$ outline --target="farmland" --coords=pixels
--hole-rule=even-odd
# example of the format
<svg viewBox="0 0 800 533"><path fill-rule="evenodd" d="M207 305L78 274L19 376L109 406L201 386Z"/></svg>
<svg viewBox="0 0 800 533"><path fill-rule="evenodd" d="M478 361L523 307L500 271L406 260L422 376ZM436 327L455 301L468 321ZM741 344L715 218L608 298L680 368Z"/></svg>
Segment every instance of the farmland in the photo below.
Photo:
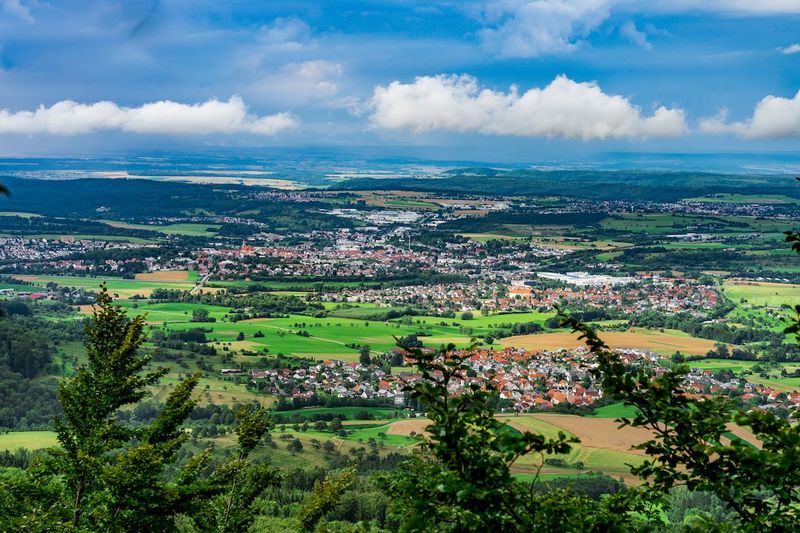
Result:
<svg viewBox="0 0 800 533"><path fill-rule="evenodd" d="M705 339L694 338L682 332L674 330L657 331L640 328L632 328L628 331L622 332L603 332L600 337L612 348L636 348L650 350L663 355L669 355L677 351L687 354L703 355L714 346L715 342ZM579 340L577 334L564 331L511 337L500 340L503 346L522 348L532 350L551 350L566 349L583 346L583 341Z"/></svg>
<svg viewBox="0 0 800 533"><path fill-rule="evenodd" d="M37 450L51 447L57 445L56 435L54 431L28 431L26 432L18 432L0 433L0 451L6 450L11 451L22 448L30 450Z"/></svg>
<svg viewBox="0 0 800 533"><path fill-rule="evenodd" d="M800 302L800 285L779 283L762 282L735 280L727 280L723 286L724 294L734 302L741 302L748 305L778 308L787 304Z"/></svg>
<svg viewBox="0 0 800 533"><path fill-rule="evenodd" d="M122 298L129 298L134 295L138 295L146 297L150 295L154 289L167 287L182 290L188 290L194 287L194 283L187 281L151 281L113 277L91 277L44 275L14 275L15 278L31 283L39 287L45 287L49 283L54 283L62 287L80 288L93 291L99 291L101 285L105 284L111 293L115 294Z"/></svg>

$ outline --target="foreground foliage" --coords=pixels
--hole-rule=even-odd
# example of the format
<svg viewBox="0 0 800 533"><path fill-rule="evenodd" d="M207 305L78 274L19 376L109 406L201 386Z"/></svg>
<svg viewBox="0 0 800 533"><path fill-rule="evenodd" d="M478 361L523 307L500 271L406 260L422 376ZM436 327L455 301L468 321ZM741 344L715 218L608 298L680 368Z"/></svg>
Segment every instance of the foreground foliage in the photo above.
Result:
<svg viewBox="0 0 800 533"><path fill-rule="evenodd" d="M186 526L196 530L245 531L254 518L250 508L255 497L278 479L277 471L265 465L251 463L249 456L268 429L270 423L264 408L241 407L237 413L238 454L213 466L209 449L195 456L180 466L176 465L179 449L190 437L181 427L196 405L193 392L199 380L195 374L175 387L162 409L149 425L128 427L118 420L120 409L140 402L147 394L147 387L155 384L167 371L162 368L146 371L151 357L139 353L144 340L145 317L128 318L123 310L112 305L111 298L105 290L99 296L92 320L86 330L88 365L78 369L74 378L61 383L57 392L64 415L56 419L55 427L60 445L43 457L37 456L27 471L0 482L0 530L169 531L175 528L174 517L180 513ZM177 475L167 476L166 469L177 467Z"/></svg>

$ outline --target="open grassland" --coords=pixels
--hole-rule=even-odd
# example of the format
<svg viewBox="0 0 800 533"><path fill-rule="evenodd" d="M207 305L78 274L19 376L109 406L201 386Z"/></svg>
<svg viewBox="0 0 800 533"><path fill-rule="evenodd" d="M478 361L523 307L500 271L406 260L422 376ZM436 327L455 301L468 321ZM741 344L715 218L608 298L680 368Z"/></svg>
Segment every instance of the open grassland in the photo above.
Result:
<svg viewBox="0 0 800 533"><path fill-rule="evenodd" d="M346 406L344 407L317 407L292 410L275 411L275 415L291 418L298 417L305 419L311 419L316 416L325 415L332 415L340 418L343 420L355 420L355 413L367 412L377 419L382 419L401 414L404 410L387 407L354 407ZM368 423L373 421L367 420L358 420L358 423Z"/></svg>
<svg viewBox="0 0 800 533"><path fill-rule="evenodd" d="M54 234L32 233L26 237L41 239L72 241L88 240L112 242L127 242L135 244L150 244L156 242L155 240L129 236L117 235L76 234ZM0 233L0 237L4 238L11 237L21 237L17 234Z"/></svg>
<svg viewBox="0 0 800 533"><path fill-rule="evenodd" d="M600 226L606 229L636 233L645 233L651 235L663 235L693 233L710 233L719 236L734 236L752 232L765 233L779 233L785 230L786 223L782 221L761 219L755 217L735 216L700 216L676 214L650 213L616 213L611 216L602 220Z"/></svg>
<svg viewBox="0 0 800 533"><path fill-rule="evenodd" d="M167 235L200 236L214 236L222 225L216 224L179 223L166 225L137 224L119 221L100 219L98 221L109 225L116 228L155 231Z"/></svg>
<svg viewBox="0 0 800 533"><path fill-rule="evenodd" d="M190 323L197 327L202 327L207 323L190 322L194 310L203 309L209 312L209 317L221 320L225 317L229 310L227 307L189 303L152 303L148 301L139 301L125 300L117 303L122 307L127 309L129 316L136 316L146 314L148 323L152 324L171 323Z"/></svg>
<svg viewBox="0 0 800 533"><path fill-rule="evenodd" d="M756 306L762 306L779 308L783 305L800 303L800 285L764 282L756 282L741 280L725 280L722 289L724 294L735 303L744 303Z"/></svg>
<svg viewBox="0 0 800 533"><path fill-rule="evenodd" d="M105 283L111 293L117 295L121 298L129 298L134 295L149 296L155 288L168 288L184 290L190 290L195 284L188 281L178 282L156 281L149 281L133 279L125 279L113 277L89 277L46 275L12 275L13 277L25 281L30 282L37 286L44 287L49 283L55 283L63 287L80 288L93 291L99 291L101 284Z"/></svg>
<svg viewBox="0 0 800 533"><path fill-rule="evenodd" d="M592 416L598 418L608 418L612 419L621 418L631 418L636 415L637 410L634 406L625 405L621 402L618 402L597 408Z"/></svg>
<svg viewBox="0 0 800 533"><path fill-rule="evenodd" d="M615 348L647 349L665 355L670 355L677 351L687 354L703 355L714 347L714 341L692 337L685 333L674 330L652 330L641 328L632 328L628 331L622 332L603 332L599 335L610 347ZM586 345L578 339L578 335L568 331L526 335L505 338L499 341L505 347L523 348L530 350L549 350L568 349Z"/></svg>
<svg viewBox="0 0 800 533"><path fill-rule="evenodd" d="M12 451L22 448L32 450L44 449L57 445L56 435L54 431L19 431L0 434L0 451Z"/></svg>
<svg viewBox="0 0 800 533"><path fill-rule="evenodd" d="M744 372L753 372L746 376L747 381L769 387L782 392L788 392L800 390L800 377L786 377L781 375L782 370L790 374L800 369L800 363L793 362L783 363L770 363L763 361L745 361L722 359L705 359L686 362L689 367L715 371L729 370L738 375ZM757 373L752 370L757 364L762 370Z"/></svg>

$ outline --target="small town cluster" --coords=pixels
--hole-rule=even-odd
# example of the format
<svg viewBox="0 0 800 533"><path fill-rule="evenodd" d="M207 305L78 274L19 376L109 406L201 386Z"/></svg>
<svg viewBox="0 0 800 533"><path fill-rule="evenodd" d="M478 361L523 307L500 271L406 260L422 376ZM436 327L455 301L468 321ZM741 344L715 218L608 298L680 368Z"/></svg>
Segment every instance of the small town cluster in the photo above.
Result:
<svg viewBox="0 0 800 533"><path fill-rule="evenodd" d="M593 354L583 347L553 351L531 351L509 348L499 350L488 348L456 353L466 357L464 375L449 384L452 395L464 394L473 385L483 386L490 384L498 389L503 411L527 412L557 408L593 406L603 398L603 391L591 373L596 364ZM404 354L404 364L411 368L394 373L377 365L327 360L306 367L265 370L250 370L248 374L251 385L281 398L308 400L320 394L341 398L357 398L365 400L378 400L398 406L407 406L411 400L405 392L406 387L421 379L421 375L412 370L413 360ZM684 388L686 395L699 399L721 394L740 399L749 407L770 410L779 408L800 409L800 392L784 393L766 386L751 383L730 373L692 368L689 362L690 370ZM647 350L617 349L622 361L632 367L645 367L658 376L668 369L662 356ZM235 369L225 369L226 374L244 373Z"/></svg>

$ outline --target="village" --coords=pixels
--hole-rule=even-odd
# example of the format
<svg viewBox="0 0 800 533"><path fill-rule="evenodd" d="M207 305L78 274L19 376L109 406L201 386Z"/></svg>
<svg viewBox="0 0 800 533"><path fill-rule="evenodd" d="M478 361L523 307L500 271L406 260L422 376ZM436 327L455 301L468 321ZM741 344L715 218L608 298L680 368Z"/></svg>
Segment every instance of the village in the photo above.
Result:
<svg viewBox="0 0 800 533"><path fill-rule="evenodd" d="M556 409L589 408L603 401L603 392L592 372L597 365L594 355L585 348L565 349L554 351L530 351L510 348L499 350L483 348L468 353L456 351L455 355L466 356L463 378L452 380L449 386L450 393L456 396L466 393L473 384L482 388L490 384L498 390L501 412L530 412ZM378 405L414 406L406 388L420 380L421 375L413 371L413 359L404 354L403 361L407 368L384 368L379 365L327 360L306 367L265 370L250 370L247 374L251 386L279 398L308 400L322 394L341 399L357 399L373 401ZM684 394L697 400L721 394L741 400L746 407L768 410L800 408L800 391L785 393L766 386L748 382L746 378L723 372L693 368L689 361L690 372L686 376ZM656 353L646 350L620 349L615 351L629 368L645 368L657 376L670 368L669 362ZM221 374L228 376L243 375L244 371L237 369L224 369Z"/></svg>

